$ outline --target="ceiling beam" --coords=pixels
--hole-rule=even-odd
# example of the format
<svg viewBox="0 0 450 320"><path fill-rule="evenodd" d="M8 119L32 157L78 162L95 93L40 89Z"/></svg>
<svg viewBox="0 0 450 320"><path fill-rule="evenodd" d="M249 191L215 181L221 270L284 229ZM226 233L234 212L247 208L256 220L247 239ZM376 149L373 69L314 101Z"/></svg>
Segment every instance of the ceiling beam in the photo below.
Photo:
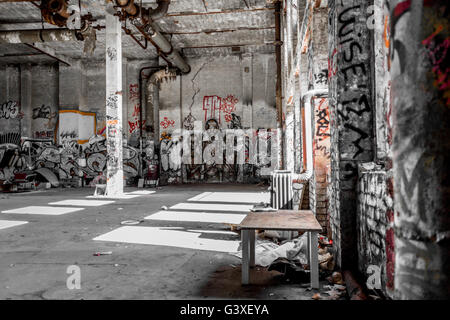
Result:
<svg viewBox="0 0 450 320"><path fill-rule="evenodd" d="M272 26L268 27L244 27L233 29L222 29L210 30L194 31L190 31L176 32L178 31L170 32L171 31L166 32L162 32L163 34L174 35L188 35L201 34L222 33L232 32L243 31L253 31L266 30L275 29L275 26Z"/></svg>
<svg viewBox="0 0 450 320"><path fill-rule="evenodd" d="M183 49L192 49L211 48L219 48L232 47L251 46L260 46L271 45L275 45L275 41L271 42L260 42L250 43L230 44L214 45L196 46L192 46L180 47Z"/></svg>
<svg viewBox="0 0 450 320"><path fill-rule="evenodd" d="M56 51L46 46L41 43L35 43L31 44L27 43L23 43L27 46L34 49L39 52L48 56L58 61L59 62L64 64L68 66L72 66L69 62L73 63L68 57L64 57L64 60L57 56ZM63 55L57 54L61 57Z"/></svg>
<svg viewBox="0 0 450 320"><path fill-rule="evenodd" d="M275 9L271 7L264 7L266 8L245 9L234 9L219 11L198 12L187 12L169 13L165 16L177 17L178 16L191 16L206 15L225 14L246 13L250 12L267 11L272 11Z"/></svg>

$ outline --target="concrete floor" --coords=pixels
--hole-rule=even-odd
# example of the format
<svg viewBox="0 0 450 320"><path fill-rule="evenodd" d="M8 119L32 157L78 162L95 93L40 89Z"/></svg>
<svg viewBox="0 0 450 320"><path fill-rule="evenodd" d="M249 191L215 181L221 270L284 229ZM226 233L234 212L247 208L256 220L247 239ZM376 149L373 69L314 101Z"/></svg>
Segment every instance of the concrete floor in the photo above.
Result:
<svg viewBox="0 0 450 320"><path fill-rule="evenodd" d="M183 185L164 187L153 194L132 199L116 200L113 204L97 207L87 207L82 211L55 216L0 213L0 220L29 220L28 224L0 230L0 299L290 299L310 299L316 290L308 290L308 284L293 284L285 281L279 272L273 271L269 272L259 267L252 271L253 285L241 286L240 259L230 254L173 247L97 241L92 239L122 226L121 221L142 218L160 210L161 206L171 206L207 191L234 191L259 192L266 191L267 187L244 185ZM95 191L90 188L74 189L55 189L24 193L0 194L0 211L28 206L46 205L50 202L69 199L84 199ZM189 222L151 221L146 220L138 226L180 226L198 229L211 229L230 230L227 225ZM81 270L81 289L69 290L65 283L69 276L66 272L68 265L78 265ZM112 255L96 256L92 254L102 251L112 251ZM321 280L321 289L327 283ZM124 191L137 190L130 188Z"/></svg>

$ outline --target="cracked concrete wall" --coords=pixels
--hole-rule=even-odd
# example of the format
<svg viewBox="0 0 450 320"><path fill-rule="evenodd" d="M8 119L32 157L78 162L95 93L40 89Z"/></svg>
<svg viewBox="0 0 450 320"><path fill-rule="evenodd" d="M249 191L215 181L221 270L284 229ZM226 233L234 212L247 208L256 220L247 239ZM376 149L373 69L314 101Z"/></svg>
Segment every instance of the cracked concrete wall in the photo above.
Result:
<svg viewBox="0 0 450 320"><path fill-rule="evenodd" d="M220 128L225 129L233 125L234 119L238 119L242 128L275 128L276 121L275 99L274 95L275 83L273 76L275 68L274 55L259 55L249 56L231 55L218 58L213 57L193 59L188 59L193 71L187 75L178 76L176 80L164 82L160 85L160 131L170 133L176 128L189 128L194 120L201 121L204 129L206 121L214 118L218 123ZM227 109L219 110L221 100L228 103Z"/></svg>

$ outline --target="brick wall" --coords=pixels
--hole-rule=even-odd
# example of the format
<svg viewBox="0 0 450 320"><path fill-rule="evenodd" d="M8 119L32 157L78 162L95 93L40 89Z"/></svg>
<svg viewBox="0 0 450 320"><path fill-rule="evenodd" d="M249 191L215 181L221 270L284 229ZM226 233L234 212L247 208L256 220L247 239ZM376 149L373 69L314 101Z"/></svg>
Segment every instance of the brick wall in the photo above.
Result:
<svg viewBox="0 0 450 320"><path fill-rule="evenodd" d="M387 257L390 253L389 242L387 239L390 235L391 228L390 223L393 205L393 201L389 191L389 172L374 163L359 164L358 171L357 208L357 237L358 259L358 268L361 274L368 276L373 272L367 273L368 266L373 265L379 267L381 271L381 289L386 295L390 295L389 288L390 287L388 274L390 274L390 267Z"/></svg>

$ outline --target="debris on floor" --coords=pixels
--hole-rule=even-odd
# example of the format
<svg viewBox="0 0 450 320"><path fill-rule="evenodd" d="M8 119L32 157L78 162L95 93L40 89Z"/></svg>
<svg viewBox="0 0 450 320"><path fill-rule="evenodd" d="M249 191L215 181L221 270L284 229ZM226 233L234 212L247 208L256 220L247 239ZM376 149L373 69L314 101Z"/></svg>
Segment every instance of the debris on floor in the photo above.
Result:
<svg viewBox="0 0 450 320"><path fill-rule="evenodd" d="M337 300L342 297L346 295L346 287L342 285L334 284L336 285L326 285L324 288L329 290L324 292L329 295L329 299L332 300Z"/></svg>
<svg viewBox="0 0 450 320"><path fill-rule="evenodd" d="M255 247L255 264L265 267L269 266L271 263L279 258L286 258L290 260L298 260L302 264L307 264L306 253L306 236L302 236L298 238L280 245L268 240L256 240ZM238 251L237 253L232 254L241 258L242 256L242 251Z"/></svg>
<svg viewBox="0 0 450 320"><path fill-rule="evenodd" d="M328 282L332 284L343 285L345 285L345 282L343 281L342 274L339 272L335 271L335 273L334 271L330 277L327 277Z"/></svg>
<svg viewBox="0 0 450 320"><path fill-rule="evenodd" d="M121 222L121 225L136 225L141 223L145 221L146 220L141 219L139 220L126 220Z"/></svg>
<svg viewBox="0 0 450 320"><path fill-rule="evenodd" d="M280 235L277 231L271 230L266 230L258 234L258 237L263 239L265 238L275 240L273 241L278 242L278 238L279 240L281 236Z"/></svg>
<svg viewBox="0 0 450 320"><path fill-rule="evenodd" d="M269 266L267 270L270 271L274 270L279 272L283 274L286 282L299 283L304 283L310 281L310 272L300 265L299 264L285 258L279 258L272 262Z"/></svg>
<svg viewBox="0 0 450 320"><path fill-rule="evenodd" d="M112 255L112 251L108 251L106 252L97 252L92 255L96 256L109 255Z"/></svg>
<svg viewBox="0 0 450 320"><path fill-rule="evenodd" d="M320 300L322 298L320 294L318 293L317 293L313 295L312 298L312 299L316 300Z"/></svg>

